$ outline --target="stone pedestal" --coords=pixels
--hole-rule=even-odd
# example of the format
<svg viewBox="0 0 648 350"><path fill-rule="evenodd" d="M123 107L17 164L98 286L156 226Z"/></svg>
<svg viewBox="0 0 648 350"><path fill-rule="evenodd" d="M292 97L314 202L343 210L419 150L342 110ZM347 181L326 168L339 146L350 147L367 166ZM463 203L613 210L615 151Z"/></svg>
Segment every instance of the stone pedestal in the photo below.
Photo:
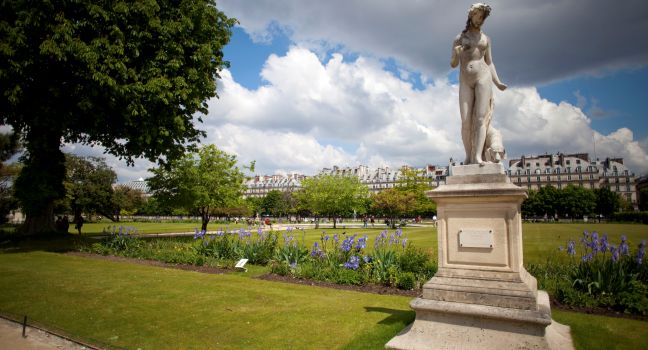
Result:
<svg viewBox="0 0 648 350"><path fill-rule="evenodd" d="M427 193L437 204L438 228L438 273L424 285L422 297L413 300L410 305L416 312L416 321L385 345L390 349L573 349L569 328L552 321L548 295L542 291L538 292L536 279L523 268L522 233L520 206L526 195L525 190L510 183L501 164L453 166L447 184Z"/></svg>

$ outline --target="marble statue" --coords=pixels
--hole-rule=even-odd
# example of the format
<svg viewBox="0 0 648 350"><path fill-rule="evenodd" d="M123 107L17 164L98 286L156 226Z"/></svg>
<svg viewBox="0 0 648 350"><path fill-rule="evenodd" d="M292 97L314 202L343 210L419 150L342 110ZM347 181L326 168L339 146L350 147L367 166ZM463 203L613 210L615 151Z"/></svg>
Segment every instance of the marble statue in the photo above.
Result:
<svg viewBox="0 0 648 350"><path fill-rule="evenodd" d="M460 65L459 84L459 97L462 126L461 130L466 156L464 164L478 164L482 165L489 162L499 163L505 156L505 152L502 142L501 134L490 125L493 111L493 83L499 90L504 90L508 87L501 82L498 76L492 59L490 38L481 31L481 27L491 11L490 6L482 3L477 3L470 6L466 27L456 38L453 43L451 62L451 67L454 68Z"/></svg>

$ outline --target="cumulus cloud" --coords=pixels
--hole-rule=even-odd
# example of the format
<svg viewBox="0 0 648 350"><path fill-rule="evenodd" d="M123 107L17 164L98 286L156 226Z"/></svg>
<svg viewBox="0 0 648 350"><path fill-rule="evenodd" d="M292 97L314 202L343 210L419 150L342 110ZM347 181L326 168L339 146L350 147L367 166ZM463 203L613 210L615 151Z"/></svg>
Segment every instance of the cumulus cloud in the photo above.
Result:
<svg viewBox="0 0 648 350"><path fill-rule="evenodd" d="M257 159L259 172L272 173L276 170L313 174L322 168L337 165L399 166L404 165L447 164L448 158L463 159L458 106L458 88L444 79L425 84L423 89L417 89L386 70L379 61L361 56L347 63L340 54L333 54L328 61L320 61L315 52L295 45L285 56L271 56L262 71L266 84L255 90L246 89L237 83L226 70L222 75L220 99L211 101L209 114L205 119L208 134L207 143L214 143L246 162ZM648 164L646 152L628 129L623 128L605 136L592 130L589 117L578 107L565 102L557 104L543 99L535 88L512 88L496 94L494 125L501 130L510 157L548 152L593 152L594 140L598 157L623 157L636 172L645 171Z"/></svg>
<svg viewBox="0 0 648 350"><path fill-rule="evenodd" d="M648 29L648 2L641 0L626 0L619 2L603 0L556 0L548 2L528 0L514 1L494 0L489 2L493 10L483 29L493 40L493 53L501 76L505 81L517 85L533 85L585 73L598 74L624 67L645 65L648 59L648 46L639 44L644 41L643 35ZM342 45L357 52L374 54L380 57L392 57L404 65L431 76L445 75L449 68L450 47L453 39L464 27L468 8L475 0L448 1L404 1L378 0L369 3L360 0L290 1L259 0L255 1L221 0L218 6L229 15L238 18L243 28L254 37L269 39L277 30L277 22L295 42L318 43L328 48Z"/></svg>

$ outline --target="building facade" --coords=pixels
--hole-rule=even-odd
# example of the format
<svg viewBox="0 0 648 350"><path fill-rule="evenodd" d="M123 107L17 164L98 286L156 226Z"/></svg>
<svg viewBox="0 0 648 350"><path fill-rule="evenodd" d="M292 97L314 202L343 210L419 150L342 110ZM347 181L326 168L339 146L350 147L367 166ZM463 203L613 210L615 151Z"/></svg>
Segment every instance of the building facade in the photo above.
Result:
<svg viewBox="0 0 648 350"><path fill-rule="evenodd" d="M135 180L124 183L118 184L113 185L113 188L118 185L119 186L123 186L134 190L138 190L142 192L144 197L147 198L151 196L152 194L149 187L147 182L142 178L137 179L139 180Z"/></svg>
<svg viewBox="0 0 648 350"><path fill-rule="evenodd" d="M607 158L602 161L590 159L588 153L566 154L548 154L537 156L523 156L518 159L510 159L508 174L512 182L518 186L536 190L548 185L561 189L570 184L589 189L607 187L612 191L619 194L626 200L636 207L637 203L636 176L623 163L623 158Z"/></svg>
<svg viewBox="0 0 648 350"><path fill-rule="evenodd" d="M360 165L355 167L344 167L334 166L330 168L324 168L316 175L350 176L354 176L358 177L361 183L365 184L368 188L370 193L376 193L396 186L402 178L403 174L403 170L407 168L406 166L396 169L388 167L370 168L364 165ZM283 192L292 191L301 188L301 181L309 176L297 174L291 174L287 175L258 175L250 179L245 182L246 189L244 195L246 197L264 197L270 190L277 190ZM448 171L448 167L429 165L426 168L418 169L429 181L431 187L436 187L445 183Z"/></svg>
<svg viewBox="0 0 648 350"><path fill-rule="evenodd" d="M291 192L301 187L301 181L307 177L305 175L297 174L282 175L276 174L274 175L258 175L251 178L246 181L244 195L245 198L252 197L265 197L269 191L276 190L282 192Z"/></svg>

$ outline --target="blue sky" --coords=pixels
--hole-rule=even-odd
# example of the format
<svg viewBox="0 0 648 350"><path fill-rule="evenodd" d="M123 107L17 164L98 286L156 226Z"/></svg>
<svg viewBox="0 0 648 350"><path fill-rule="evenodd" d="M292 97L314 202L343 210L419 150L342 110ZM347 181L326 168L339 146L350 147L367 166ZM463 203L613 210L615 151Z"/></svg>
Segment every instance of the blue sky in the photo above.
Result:
<svg viewBox="0 0 648 350"><path fill-rule="evenodd" d="M624 68L604 73L580 76L538 85L538 90L541 96L554 103L567 102L583 109L591 119L593 129L607 134L621 127L627 127L634 131L636 138L643 139L648 137L648 119L641 117L648 107L648 89L646 85L648 78L648 66L632 68ZM279 30L274 31L271 40L256 43L241 26L234 28L230 44L225 49L225 59L231 62L230 72L237 83L251 90L257 89L263 83L260 73L267 59L271 54L282 56L287 53L290 45L294 45L284 32ZM398 75L398 63L392 58L383 59L386 70ZM421 88L420 73L414 73L408 80L417 88ZM453 70L447 74L450 81L456 83L459 71ZM345 58L350 61L357 57L357 53L347 53Z"/></svg>
<svg viewBox="0 0 648 350"><path fill-rule="evenodd" d="M458 106L457 72L449 67L451 42L463 28L471 1L436 1L288 0L219 0L217 7L240 22L224 52L232 67L223 71L218 84L219 99L208 101L209 111L200 127L208 134L202 143L212 143L237 157L243 163L256 161L258 174L290 173L315 174L324 167L366 165L372 167L446 165L449 158L463 159ZM499 77L510 86L505 92L496 92L493 125L501 131L509 159L548 152L593 153L596 141L596 157L621 157L636 175L648 173L648 129L644 111L648 110L648 45L643 45L648 27L648 3L644 0L554 0L550 2L490 0L493 10L482 29L489 36ZM140 161L130 168L110 156L107 162L117 170L120 182L147 176L151 163ZM98 153L78 145L69 145L67 150L79 153Z"/></svg>

